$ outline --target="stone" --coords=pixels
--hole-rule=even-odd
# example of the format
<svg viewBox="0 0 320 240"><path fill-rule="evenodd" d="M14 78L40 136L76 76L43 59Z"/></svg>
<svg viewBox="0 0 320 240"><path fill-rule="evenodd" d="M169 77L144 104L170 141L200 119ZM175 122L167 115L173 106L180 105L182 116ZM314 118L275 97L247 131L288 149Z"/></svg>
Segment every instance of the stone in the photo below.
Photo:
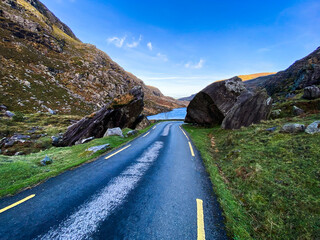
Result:
<svg viewBox="0 0 320 240"><path fill-rule="evenodd" d="M270 98L265 90L263 90L256 93L250 97L241 99L235 104L227 114L222 123L221 127L224 129L238 129L243 126L245 127L258 123L262 120L266 120L270 114L272 106L272 98Z"/></svg>
<svg viewBox="0 0 320 240"><path fill-rule="evenodd" d="M304 132L305 130L305 125L296 123L288 123L284 125L283 125L280 131L280 132L285 133L295 133Z"/></svg>
<svg viewBox="0 0 320 240"><path fill-rule="evenodd" d="M273 132L278 128L276 127L272 127L265 130L268 132Z"/></svg>
<svg viewBox="0 0 320 240"><path fill-rule="evenodd" d="M56 111L55 111L50 108L47 109L50 114L52 115L56 115L57 114Z"/></svg>
<svg viewBox="0 0 320 240"><path fill-rule="evenodd" d="M304 94L302 98L311 100L314 99L320 98L320 88L314 85L306 87L304 89Z"/></svg>
<svg viewBox="0 0 320 240"><path fill-rule="evenodd" d="M281 111L281 109L278 109L271 111L271 116L272 118L276 118L280 116L281 114L282 109Z"/></svg>
<svg viewBox="0 0 320 240"><path fill-rule="evenodd" d="M4 145L4 147L9 148L7 147L11 147L17 142L14 140L9 139Z"/></svg>
<svg viewBox="0 0 320 240"><path fill-rule="evenodd" d="M62 136L51 136L52 141L52 145L58 147L59 146L61 141L62 141Z"/></svg>
<svg viewBox="0 0 320 240"><path fill-rule="evenodd" d="M5 113L5 115L11 118L14 116L15 116L15 114L7 110Z"/></svg>
<svg viewBox="0 0 320 240"><path fill-rule="evenodd" d="M133 136L138 134L140 132L136 130L132 130L128 132L127 135L128 136Z"/></svg>
<svg viewBox="0 0 320 240"><path fill-rule="evenodd" d="M0 111L7 111L7 107L5 105L1 104L0 107Z"/></svg>
<svg viewBox="0 0 320 240"><path fill-rule="evenodd" d="M82 144L89 142L95 138L95 137L92 136L92 137L87 138L79 140L75 143L75 145Z"/></svg>
<svg viewBox="0 0 320 240"><path fill-rule="evenodd" d="M140 115L137 120L136 126L134 126L134 129L139 130L140 130L144 129L152 124L150 122L145 115Z"/></svg>
<svg viewBox="0 0 320 240"><path fill-rule="evenodd" d="M186 115L185 122L190 123L194 123L199 125L210 126L221 124L223 120L229 111L236 103L240 94L244 98L249 97L250 93L246 89L241 79L236 77L230 79L222 81L215 82L211 84L202 90L193 98L188 106Z"/></svg>
<svg viewBox="0 0 320 240"><path fill-rule="evenodd" d="M125 128L127 127L133 129L135 126L137 118L139 117L143 109L144 105L143 101L144 95L141 86L136 86L130 90L128 94L122 96L126 97L130 96L130 101L120 104L108 103L98 111L82 119L69 127L63 136L60 146L71 146L80 140L90 137L100 138L103 137L107 130L107 129L119 127L120 128Z"/></svg>
<svg viewBox="0 0 320 240"><path fill-rule="evenodd" d="M16 156L23 155L24 155L24 152L16 152L14 155Z"/></svg>
<svg viewBox="0 0 320 240"><path fill-rule="evenodd" d="M112 136L118 136L123 137L123 134L121 128L117 127L118 128L111 128L107 129L107 131L105 133L103 137Z"/></svg>
<svg viewBox="0 0 320 240"><path fill-rule="evenodd" d="M306 133L311 134L320 133L320 121L316 121L314 122L309 125L308 126L305 130Z"/></svg>
<svg viewBox="0 0 320 240"><path fill-rule="evenodd" d="M53 160L49 157L46 155L45 158L40 161L40 164L43 166L45 166L53 163Z"/></svg>
<svg viewBox="0 0 320 240"><path fill-rule="evenodd" d="M303 110L300 108L296 106L293 106L293 114L296 116L298 116L306 112L303 111L305 110Z"/></svg>
<svg viewBox="0 0 320 240"><path fill-rule="evenodd" d="M104 151L110 148L110 144L102 144L104 145L95 146L91 147L86 150L87 151L94 153L98 151L104 150L102 151Z"/></svg>

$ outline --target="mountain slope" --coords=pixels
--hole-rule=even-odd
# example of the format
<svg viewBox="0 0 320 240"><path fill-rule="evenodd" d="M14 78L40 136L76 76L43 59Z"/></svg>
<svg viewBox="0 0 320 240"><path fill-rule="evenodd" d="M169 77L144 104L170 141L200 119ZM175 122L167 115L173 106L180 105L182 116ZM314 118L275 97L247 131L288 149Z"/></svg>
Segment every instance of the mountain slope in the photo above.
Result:
<svg viewBox="0 0 320 240"><path fill-rule="evenodd" d="M140 85L145 93L146 106L144 112L150 114L169 110L176 107L184 107L185 103L157 94L161 92L147 86L132 74L127 72L116 63L106 54L92 45L82 43L67 26L63 23L38 0L1 0L0 5L0 88L1 94L0 103L8 106L11 110L28 112L43 111L49 108L56 110L61 113L82 114L87 114L98 109L106 103L121 94L127 93L133 86Z"/></svg>
<svg viewBox="0 0 320 240"><path fill-rule="evenodd" d="M250 80L245 82L245 85L249 88L256 88L258 87L266 89L269 95L276 97L290 96L288 94L293 94L297 91L311 85L316 85L320 84L320 46L317 49L305 57L295 62L288 68L273 75L265 76Z"/></svg>

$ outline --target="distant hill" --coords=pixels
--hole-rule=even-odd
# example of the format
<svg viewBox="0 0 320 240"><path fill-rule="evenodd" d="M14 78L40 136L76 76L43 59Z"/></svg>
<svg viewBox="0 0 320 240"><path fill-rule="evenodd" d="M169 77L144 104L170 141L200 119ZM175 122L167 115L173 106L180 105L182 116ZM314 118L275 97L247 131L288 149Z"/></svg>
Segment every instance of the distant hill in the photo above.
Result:
<svg viewBox="0 0 320 240"><path fill-rule="evenodd" d="M183 101L190 101L194 98L196 94L194 94L188 97L179 98L178 100Z"/></svg>
<svg viewBox="0 0 320 240"><path fill-rule="evenodd" d="M33 112L44 111L48 108L56 110L60 113L73 114L87 114L98 109L106 103L121 94L127 93L133 86L140 85L145 93L145 104L144 113L148 115L170 110L173 108L184 107L185 103L165 96L156 88L147 86L139 79L122 68L105 53L92 45L83 43L79 40L68 26L63 23L38 0L1 0L0 5L0 92L0 104L4 104L14 111Z"/></svg>

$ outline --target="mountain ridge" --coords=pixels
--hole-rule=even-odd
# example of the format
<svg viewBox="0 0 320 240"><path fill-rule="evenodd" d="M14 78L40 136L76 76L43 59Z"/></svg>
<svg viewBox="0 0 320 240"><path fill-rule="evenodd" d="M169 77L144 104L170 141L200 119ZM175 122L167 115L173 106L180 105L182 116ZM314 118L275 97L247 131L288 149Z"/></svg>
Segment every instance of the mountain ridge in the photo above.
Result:
<svg viewBox="0 0 320 240"><path fill-rule="evenodd" d="M110 58L107 54L90 44L83 43L77 38L69 27L63 23L38 0L3 0L0 4L0 71L1 80L0 89L3 93L0 99L1 104L8 106L10 110L28 112L45 111L49 108L64 114L87 114L97 110L117 96L128 92L132 87L137 85L141 86L145 94L145 103L144 114L149 115L187 105L170 97L166 97L157 89L148 87L144 82L125 70Z"/></svg>

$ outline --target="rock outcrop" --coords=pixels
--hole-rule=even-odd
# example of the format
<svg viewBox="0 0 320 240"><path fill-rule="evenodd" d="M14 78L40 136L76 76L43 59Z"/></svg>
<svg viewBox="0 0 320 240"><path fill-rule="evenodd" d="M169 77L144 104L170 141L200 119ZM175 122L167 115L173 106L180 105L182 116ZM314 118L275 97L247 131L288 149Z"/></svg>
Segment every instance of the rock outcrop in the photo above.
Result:
<svg viewBox="0 0 320 240"><path fill-rule="evenodd" d="M303 89L306 87L320 84L320 46L315 51L311 53L307 56L295 62L288 68L273 75L266 76L253 79L244 83L248 89L265 88L270 96L289 96L297 90Z"/></svg>
<svg viewBox="0 0 320 240"><path fill-rule="evenodd" d="M320 98L320 88L316 86L312 85L313 86L309 86L305 88L304 89L304 93L303 98L311 100L314 99Z"/></svg>
<svg viewBox="0 0 320 240"><path fill-rule="evenodd" d="M245 87L240 78L236 77L230 79L222 81L212 83L197 94L190 103L187 109L187 115L184 122L191 123L196 123L200 125L209 126L221 124L228 112L235 104L238 100L239 96L247 92Z"/></svg>
<svg viewBox="0 0 320 240"><path fill-rule="evenodd" d="M247 127L252 124L258 123L262 120L267 120L271 110L272 106L272 100L265 91L260 91L254 94L246 94L239 98L237 102L230 110L224 119L221 126L224 129L238 129L243 126Z"/></svg>
<svg viewBox="0 0 320 240"><path fill-rule="evenodd" d="M106 105L98 111L94 113L89 116L82 119L78 122L69 127L62 139L59 146L70 146L83 139L91 137L99 138L103 137L108 128L114 128L118 127L123 128L127 127L131 128L135 127L136 121L140 115L143 110L144 105L143 100L144 95L142 91L141 87L135 87L126 94L115 99L115 101Z"/></svg>

